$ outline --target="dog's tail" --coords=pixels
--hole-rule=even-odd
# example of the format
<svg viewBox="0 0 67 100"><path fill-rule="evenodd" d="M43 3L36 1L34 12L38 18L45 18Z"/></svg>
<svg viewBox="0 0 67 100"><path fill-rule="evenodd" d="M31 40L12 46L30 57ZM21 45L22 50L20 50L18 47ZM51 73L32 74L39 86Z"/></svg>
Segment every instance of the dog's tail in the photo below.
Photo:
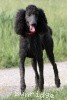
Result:
<svg viewBox="0 0 67 100"><path fill-rule="evenodd" d="M49 25L48 28L48 32L52 35L53 32L52 31L51 27Z"/></svg>

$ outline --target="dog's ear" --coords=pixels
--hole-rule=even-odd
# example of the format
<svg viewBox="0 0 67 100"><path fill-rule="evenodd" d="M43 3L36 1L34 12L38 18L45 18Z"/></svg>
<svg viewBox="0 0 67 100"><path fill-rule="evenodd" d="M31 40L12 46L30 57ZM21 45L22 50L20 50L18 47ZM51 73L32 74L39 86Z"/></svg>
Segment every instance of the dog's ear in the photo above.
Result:
<svg viewBox="0 0 67 100"><path fill-rule="evenodd" d="M39 33L42 33L47 32L48 28L47 30L47 19L43 10L39 8L39 10L38 8L39 12L38 23L38 27Z"/></svg>
<svg viewBox="0 0 67 100"><path fill-rule="evenodd" d="M15 22L15 32L19 35L24 35L24 31L25 23L25 10L22 9L18 11L16 15Z"/></svg>

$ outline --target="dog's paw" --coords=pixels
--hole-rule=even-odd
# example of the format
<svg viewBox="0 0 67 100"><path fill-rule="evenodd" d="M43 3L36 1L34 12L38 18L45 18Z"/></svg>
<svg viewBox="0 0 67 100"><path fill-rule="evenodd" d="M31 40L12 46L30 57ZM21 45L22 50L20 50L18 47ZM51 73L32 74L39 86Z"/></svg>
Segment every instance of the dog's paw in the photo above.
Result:
<svg viewBox="0 0 67 100"><path fill-rule="evenodd" d="M55 83L57 88L59 88L61 84L60 81L60 79L59 78L55 78Z"/></svg>

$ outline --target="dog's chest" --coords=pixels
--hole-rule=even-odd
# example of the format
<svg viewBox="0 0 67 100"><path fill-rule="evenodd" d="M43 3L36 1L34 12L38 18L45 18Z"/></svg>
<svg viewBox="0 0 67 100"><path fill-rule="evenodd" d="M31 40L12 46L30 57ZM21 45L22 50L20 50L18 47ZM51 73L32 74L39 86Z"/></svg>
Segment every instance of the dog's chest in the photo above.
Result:
<svg viewBox="0 0 67 100"><path fill-rule="evenodd" d="M42 47L41 49L41 44L40 37L38 36L30 38L28 40L28 52L35 53L41 51Z"/></svg>
<svg viewBox="0 0 67 100"><path fill-rule="evenodd" d="M35 55L40 55L40 54L42 51L40 37L38 36L34 36L32 37L28 38L30 37L23 38L22 36L20 43L20 48L22 52L23 49L26 53L28 58L29 57L32 57L30 58L37 56Z"/></svg>
<svg viewBox="0 0 67 100"><path fill-rule="evenodd" d="M40 44L38 43L39 41L38 37L34 36L33 37L29 37L27 41L28 43L28 49L32 49L30 50L36 49L34 48L38 46L36 45Z"/></svg>

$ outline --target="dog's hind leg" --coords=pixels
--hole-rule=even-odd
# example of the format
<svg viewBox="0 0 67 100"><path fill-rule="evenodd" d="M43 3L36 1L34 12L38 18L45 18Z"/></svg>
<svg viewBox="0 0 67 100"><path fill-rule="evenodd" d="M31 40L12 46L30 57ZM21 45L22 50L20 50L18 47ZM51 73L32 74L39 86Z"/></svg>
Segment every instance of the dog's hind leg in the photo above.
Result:
<svg viewBox="0 0 67 100"><path fill-rule="evenodd" d="M60 79L59 78L57 66L54 59L54 54L50 52L50 54L47 50L46 52L51 63L52 64L55 76L55 83L57 87L60 87Z"/></svg>
<svg viewBox="0 0 67 100"><path fill-rule="evenodd" d="M35 74L35 84L36 82L35 90L38 90L39 82L39 75L37 69L37 60L34 58L32 58L31 62L32 60L32 66L34 70Z"/></svg>
<svg viewBox="0 0 67 100"><path fill-rule="evenodd" d="M57 65L56 65L54 56L53 51L53 42L52 38L48 39L50 38L48 37L45 42L45 49L48 57L53 67L54 72L55 76L55 83L57 87L60 87L60 81L58 73Z"/></svg>

